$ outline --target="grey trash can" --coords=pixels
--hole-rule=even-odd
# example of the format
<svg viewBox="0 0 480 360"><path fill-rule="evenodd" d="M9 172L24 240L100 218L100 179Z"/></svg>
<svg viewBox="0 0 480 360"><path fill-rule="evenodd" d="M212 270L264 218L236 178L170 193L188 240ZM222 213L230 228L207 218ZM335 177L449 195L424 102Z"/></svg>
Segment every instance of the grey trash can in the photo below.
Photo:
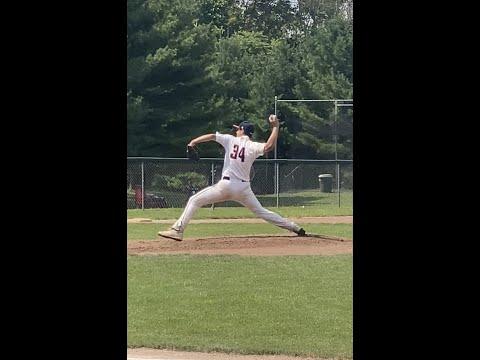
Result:
<svg viewBox="0 0 480 360"><path fill-rule="evenodd" d="M320 192L329 193L333 192L332 191L333 186L333 176L330 174L322 174L318 176L319 178L320 188Z"/></svg>

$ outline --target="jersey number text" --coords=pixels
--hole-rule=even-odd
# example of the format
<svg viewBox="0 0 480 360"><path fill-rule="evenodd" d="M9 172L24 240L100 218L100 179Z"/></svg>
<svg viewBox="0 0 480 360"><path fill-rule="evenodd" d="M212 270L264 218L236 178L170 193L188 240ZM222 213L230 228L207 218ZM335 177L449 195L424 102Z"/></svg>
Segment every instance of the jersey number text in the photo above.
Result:
<svg viewBox="0 0 480 360"><path fill-rule="evenodd" d="M230 154L230 158L233 159L237 159L237 154L240 159L241 157L241 161L244 162L245 156L244 151L245 153L245 149L246 148L242 147L239 152L239 146L238 145L234 145L233 149L233 153Z"/></svg>

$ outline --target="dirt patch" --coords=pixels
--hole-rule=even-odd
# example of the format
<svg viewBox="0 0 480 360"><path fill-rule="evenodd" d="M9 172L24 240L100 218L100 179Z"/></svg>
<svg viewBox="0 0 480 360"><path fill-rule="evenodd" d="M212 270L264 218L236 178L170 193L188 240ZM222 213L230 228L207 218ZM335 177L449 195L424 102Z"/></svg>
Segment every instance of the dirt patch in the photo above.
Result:
<svg viewBox="0 0 480 360"><path fill-rule="evenodd" d="M346 224L353 224L353 216L325 216L323 217L312 217L290 218L288 219L298 224L309 223L322 223L335 224L339 223ZM191 224L214 223L268 223L264 220L259 218L239 218L227 219L194 219L190 221ZM157 220L153 220L149 218L130 218L132 219L127 219L127 223L148 223L169 224L173 224L177 219Z"/></svg>
<svg viewBox="0 0 480 360"><path fill-rule="evenodd" d="M188 352L143 348L127 349L127 360L147 359L156 360L330 360L328 359L323 359L307 357L297 357L281 355L238 355L234 354L212 353Z"/></svg>
<svg viewBox="0 0 480 360"><path fill-rule="evenodd" d="M248 256L273 256L296 255L323 255L352 254L353 244L352 240L335 237L316 235L311 235L307 237L299 237L295 235L264 235L259 236L216 237L212 238L191 239L187 239L180 242L166 239L128 241L127 250L128 255L182 254L234 254Z"/></svg>

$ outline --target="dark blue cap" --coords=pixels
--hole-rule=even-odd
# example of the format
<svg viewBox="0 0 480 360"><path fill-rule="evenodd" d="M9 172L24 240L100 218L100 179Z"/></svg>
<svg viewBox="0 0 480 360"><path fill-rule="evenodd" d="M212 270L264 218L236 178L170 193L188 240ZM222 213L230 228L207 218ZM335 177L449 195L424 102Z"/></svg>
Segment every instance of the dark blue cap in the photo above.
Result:
<svg viewBox="0 0 480 360"><path fill-rule="evenodd" d="M254 131L254 125L247 121L243 121L239 124L239 128L244 130L245 135L251 137Z"/></svg>

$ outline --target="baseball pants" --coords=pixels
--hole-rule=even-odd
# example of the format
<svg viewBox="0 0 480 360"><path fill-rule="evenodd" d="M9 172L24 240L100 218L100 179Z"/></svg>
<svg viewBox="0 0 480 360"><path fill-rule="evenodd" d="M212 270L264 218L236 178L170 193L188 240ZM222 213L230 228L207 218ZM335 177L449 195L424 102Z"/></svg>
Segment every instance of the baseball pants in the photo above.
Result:
<svg viewBox="0 0 480 360"><path fill-rule="evenodd" d="M232 179L228 180L221 179L217 184L208 187L191 196L182 214L173 226L174 229L184 231L189 222L197 210L204 205L230 200L238 202L249 209L259 217L277 226L293 232L300 230L299 226L275 213L264 208L260 203L252 191L249 182L244 182Z"/></svg>

